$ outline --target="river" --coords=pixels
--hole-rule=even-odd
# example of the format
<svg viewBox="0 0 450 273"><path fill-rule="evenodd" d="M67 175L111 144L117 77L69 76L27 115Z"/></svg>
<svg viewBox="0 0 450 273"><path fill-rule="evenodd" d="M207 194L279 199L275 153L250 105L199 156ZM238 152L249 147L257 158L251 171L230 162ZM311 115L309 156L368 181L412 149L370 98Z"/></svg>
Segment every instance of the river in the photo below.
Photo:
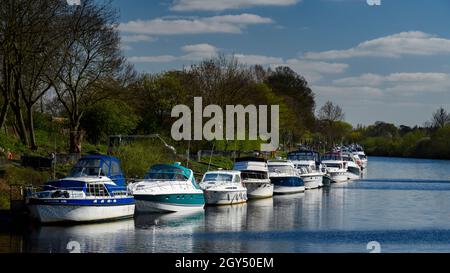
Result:
<svg viewBox="0 0 450 273"><path fill-rule="evenodd" d="M68 245L69 241L78 246L81 252L154 252L158 253L169 252L201 253L220 252L242 253L251 252L313 253L368 252L369 242L375 246L375 251L388 252L450 252L450 161L370 157L364 180L341 184L333 184L331 187L290 196L276 196L272 199L253 201L243 205L226 207L209 207L203 212L193 214L139 215L134 219L109 223L71 226L30 226L19 232L0 233L0 252L69 252Z"/></svg>

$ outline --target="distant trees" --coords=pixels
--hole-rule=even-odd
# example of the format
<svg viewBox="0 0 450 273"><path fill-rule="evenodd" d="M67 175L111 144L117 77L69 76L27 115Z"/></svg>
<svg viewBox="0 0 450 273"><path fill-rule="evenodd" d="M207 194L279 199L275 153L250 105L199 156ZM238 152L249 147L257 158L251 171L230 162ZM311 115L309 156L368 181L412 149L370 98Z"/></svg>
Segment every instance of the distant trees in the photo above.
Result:
<svg viewBox="0 0 450 273"><path fill-rule="evenodd" d="M318 118L323 121L332 121L330 122L342 121L345 119L345 115L342 109L339 105L334 105L331 101L327 101L321 108L318 114Z"/></svg>
<svg viewBox="0 0 450 273"><path fill-rule="evenodd" d="M433 128L440 129L438 128L443 128L448 124L450 124L450 115L444 108L440 107L436 112L434 112L432 117L431 124Z"/></svg>

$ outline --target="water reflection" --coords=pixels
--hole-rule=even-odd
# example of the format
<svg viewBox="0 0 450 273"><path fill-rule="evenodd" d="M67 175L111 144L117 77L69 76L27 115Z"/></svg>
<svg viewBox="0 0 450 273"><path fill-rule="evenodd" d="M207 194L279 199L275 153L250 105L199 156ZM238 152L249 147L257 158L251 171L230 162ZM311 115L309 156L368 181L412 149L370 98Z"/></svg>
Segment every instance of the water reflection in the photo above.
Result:
<svg viewBox="0 0 450 273"><path fill-rule="evenodd" d="M122 252L133 244L133 234L135 230L133 219L118 221L107 223L90 224L70 226L42 226L33 230L26 239L22 251L27 252L52 253L69 253L68 243L73 241L78 242L82 253L109 253Z"/></svg>
<svg viewBox="0 0 450 273"><path fill-rule="evenodd" d="M192 234L202 231L205 219L205 211L195 212L182 212L166 214L138 214L135 218L135 223L136 231L134 234L135 245L130 251L138 252L155 253L171 252L186 253L194 252L194 244Z"/></svg>

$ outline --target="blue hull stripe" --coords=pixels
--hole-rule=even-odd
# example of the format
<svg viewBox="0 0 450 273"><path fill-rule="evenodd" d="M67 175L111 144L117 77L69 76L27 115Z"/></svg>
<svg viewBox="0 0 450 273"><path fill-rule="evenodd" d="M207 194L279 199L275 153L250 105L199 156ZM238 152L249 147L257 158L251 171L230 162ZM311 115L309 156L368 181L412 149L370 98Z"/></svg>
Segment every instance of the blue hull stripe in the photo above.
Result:
<svg viewBox="0 0 450 273"><path fill-rule="evenodd" d="M118 206L131 205L135 204L134 198L114 198L82 199L41 199L31 198L29 201L29 205L49 205L80 206Z"/></svg>
<svg viewBox="0 0 450 273"><path fill-rule="evenodd" d="M274 177L270 178L272 183L276 186L293 187L300 187L305 185L303 180L301 178L297 177Z"/></svg>

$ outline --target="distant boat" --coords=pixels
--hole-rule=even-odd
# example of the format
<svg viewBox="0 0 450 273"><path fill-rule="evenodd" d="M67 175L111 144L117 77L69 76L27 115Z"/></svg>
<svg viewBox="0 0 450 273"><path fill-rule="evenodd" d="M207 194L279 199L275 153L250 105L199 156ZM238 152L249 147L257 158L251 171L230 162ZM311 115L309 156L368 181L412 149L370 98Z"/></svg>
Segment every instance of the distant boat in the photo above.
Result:
<svg viewBox="0 0 450 273"><path fill-rule="evenodd" d="M348 152L344 152L343 154L342 152L342 157L347 167L347 171L348 179L351 180L356 180L361 179L361 168L357 163L356 158L357 156L352 153Z"/></svg>
<svg viewBox="0 0 450 273"><path fill-rule="evenodd" d="M71 171L68 177L59 180L47 182L44 186L42 190L37 191L30 187L26 196L27 203L32 217L43 223L68 222L83 222L102 221L133 217L135 208L135 201L133 197L127 190L123 173L120 166L120 162L117 158L106 156L94 155L81 158Z"/></svg>
<svg viewBox="0 0 450 273"><path fill-rule="evenodd" d="M274 185L274 194L291 194L300 193L305 191L305 184L298 172L295 168L293 162L286 160L273 160L268 162L269 176L271 181Z"/></svg>
<svg viewBox="0 0 450 273"><path fill-rule="evenodd" d="M288 159L292 161L295 166L299 171L300 175L304 182L307 190L319 188L324 186L323 179L324 174L321 169L320 156L317 152L310 150L298 150L300 151L295 151L288 154Z"/></svg>
<svg viewBox="0 0 450 273"><path fill-rule="evenodd" d="M241 173L238 171L224 171L214 171L205 173L202 180L200 184L200 188L204 190L206 203L209 205L227 205L238 204L247 202L247 189L243 185L241 179Z"/></svg>
<svg viewBox="0 0 450 273"><path fill-rule="evenodd" d="M196 210L203 210L205 203L204 194L195 180L193 171L187 168L182 167L180 163L176 163L171 165L162 164L152 166L142 181L136 182L129 185L129 187L136 200L136 210L139 212L156 212L165 213Z"/></svg>
<svg viewBox="0 0 450 273"><path fill-rule="evenodd" d="M244 185L247 189L247 195L249 199L260 199L269 198L273 196L274 187L269 178L268 173L268 168L266 160L261 158L248 157L236 159L233 169L241 172L241 177Z"/></svg>
<svg viewBox="0 0 450 273"><path fill-rule="evenodd" d="M327 179L331 180L331 182L336 183L347 182L349 179L347 172L347 166L342 157L342 154L339 152L328 152L322 156L322 163L324 166L327 172L326 176L327 176L326 180Z"/></svg>

